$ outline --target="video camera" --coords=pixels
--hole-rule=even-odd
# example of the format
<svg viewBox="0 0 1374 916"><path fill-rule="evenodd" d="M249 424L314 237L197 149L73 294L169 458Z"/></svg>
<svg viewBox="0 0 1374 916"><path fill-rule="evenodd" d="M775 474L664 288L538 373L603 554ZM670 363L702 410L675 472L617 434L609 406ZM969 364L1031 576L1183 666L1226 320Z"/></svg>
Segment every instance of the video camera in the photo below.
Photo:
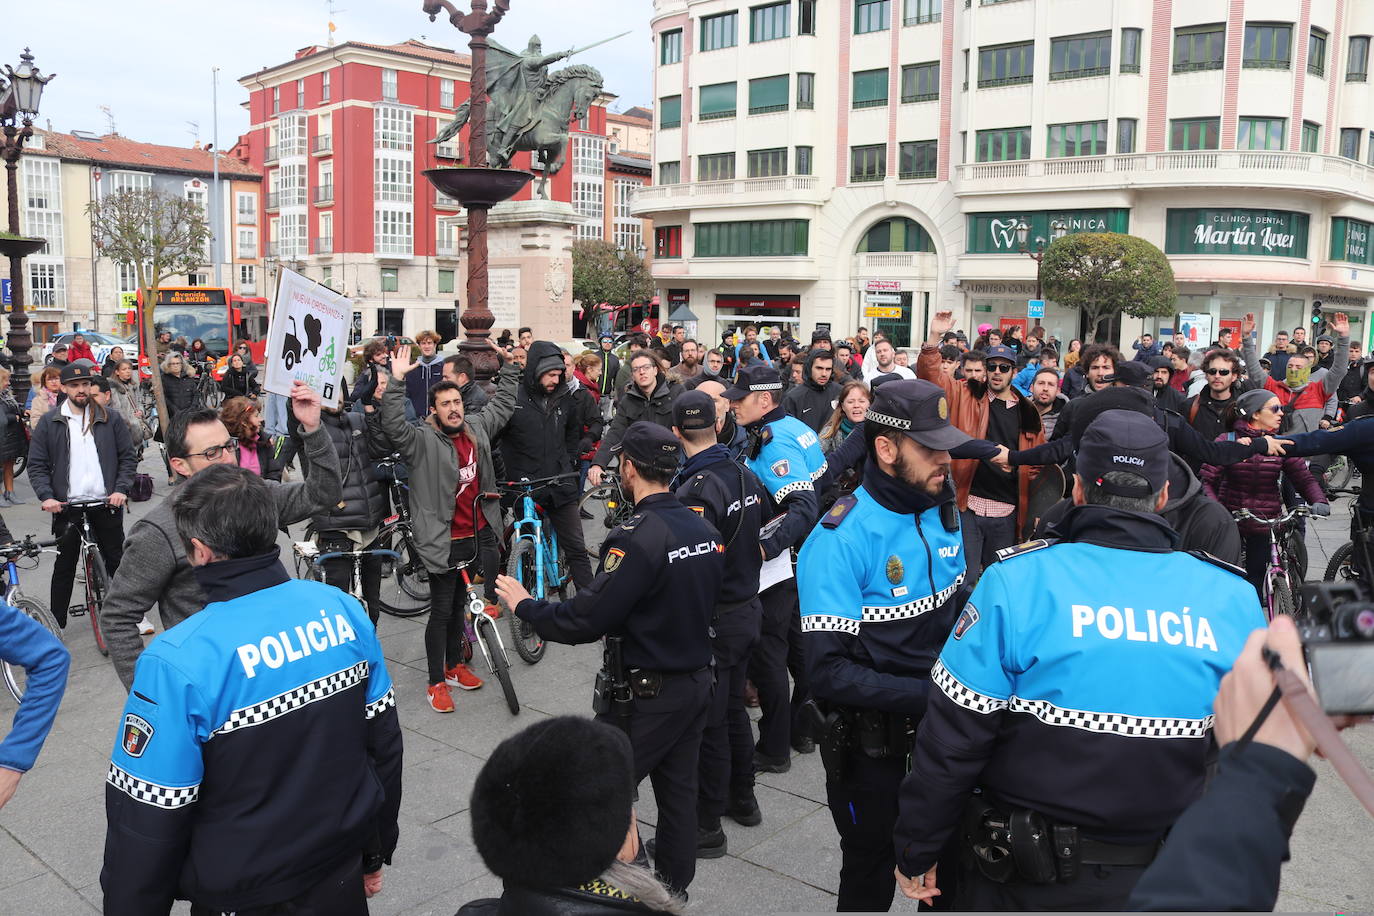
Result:
<svg viewBox="0 0 1374 916"><path fill-rule="evenodd" d="M1374 715L1374 602L1359 584L1351 582L1313 582L1303 584L1300 589L1306 614L1295 621L1302 640L1313 685L1323 709L1328 715Z"/></svg>

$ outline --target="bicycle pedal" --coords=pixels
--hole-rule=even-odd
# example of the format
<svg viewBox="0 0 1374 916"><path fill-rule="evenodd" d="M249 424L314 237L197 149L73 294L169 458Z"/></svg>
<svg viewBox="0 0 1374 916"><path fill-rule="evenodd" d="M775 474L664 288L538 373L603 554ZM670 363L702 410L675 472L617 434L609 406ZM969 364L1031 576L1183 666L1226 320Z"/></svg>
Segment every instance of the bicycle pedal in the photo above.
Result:
<svg viewBox="0 0 1374 916"><path fill-rule="evenodd" d="M68 608L68 617L82 616L86 615L87 609L85 605L73 605Z"/></svg>

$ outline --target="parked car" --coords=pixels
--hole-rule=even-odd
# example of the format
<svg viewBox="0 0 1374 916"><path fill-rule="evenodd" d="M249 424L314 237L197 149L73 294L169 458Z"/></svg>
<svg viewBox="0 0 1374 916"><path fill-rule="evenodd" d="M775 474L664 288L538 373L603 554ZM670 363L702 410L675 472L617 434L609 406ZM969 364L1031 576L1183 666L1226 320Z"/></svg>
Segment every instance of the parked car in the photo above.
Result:
<svg viewBox="0 0 1374 916"><path fill-rule="evenodd" d="M135 338L124 338L111 334L94 331L84 330L79 332L90 346L96 358L97 365L101 366L112 348L117 345L123 348L125 356L137 365L139 348ZM66 332L56 336L45 344L42 353L42 361L44 365L50 363L53 349L57 343L65 343L70 345L77 332Z"/></svg>

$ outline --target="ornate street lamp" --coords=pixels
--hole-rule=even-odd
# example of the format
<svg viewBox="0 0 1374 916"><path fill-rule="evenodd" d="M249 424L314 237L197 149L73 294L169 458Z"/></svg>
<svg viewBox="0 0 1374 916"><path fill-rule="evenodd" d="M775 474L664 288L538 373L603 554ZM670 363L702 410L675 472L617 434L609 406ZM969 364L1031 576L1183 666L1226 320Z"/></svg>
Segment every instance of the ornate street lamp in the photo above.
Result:
<svg viewBox="0 0 1374 916"><path fill-rule="evenodd" d="M1033 247L1028 246L1030 228L1025 220L1020 220L1015 229L1020 252L1030 257L1036 264L1036 284L1035 299L1042 299L1042 282L1040 268L1048 242L1041 236L1035 236ZM1060 218L1051 222L1051 242L1058 240L1068 233L1068 224ZM1039 327L1042 321L1036 317L1034 326Z"/></svg>

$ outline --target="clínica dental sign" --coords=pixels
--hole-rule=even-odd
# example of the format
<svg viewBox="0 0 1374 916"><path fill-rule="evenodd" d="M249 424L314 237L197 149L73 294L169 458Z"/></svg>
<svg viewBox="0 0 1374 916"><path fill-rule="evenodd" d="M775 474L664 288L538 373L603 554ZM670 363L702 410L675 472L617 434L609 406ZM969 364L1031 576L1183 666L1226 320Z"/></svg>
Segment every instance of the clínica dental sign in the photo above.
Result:
<svg viewBox="0 0 1374 916"><path fill-rule="evenodd" d="M1206 208L1191 209L1169 209L1167 213L1165 251L1169 254L1185 254L1271 256L1297 258L1307 258L1309 218L1307 213L1271 210Z"/></svg>

